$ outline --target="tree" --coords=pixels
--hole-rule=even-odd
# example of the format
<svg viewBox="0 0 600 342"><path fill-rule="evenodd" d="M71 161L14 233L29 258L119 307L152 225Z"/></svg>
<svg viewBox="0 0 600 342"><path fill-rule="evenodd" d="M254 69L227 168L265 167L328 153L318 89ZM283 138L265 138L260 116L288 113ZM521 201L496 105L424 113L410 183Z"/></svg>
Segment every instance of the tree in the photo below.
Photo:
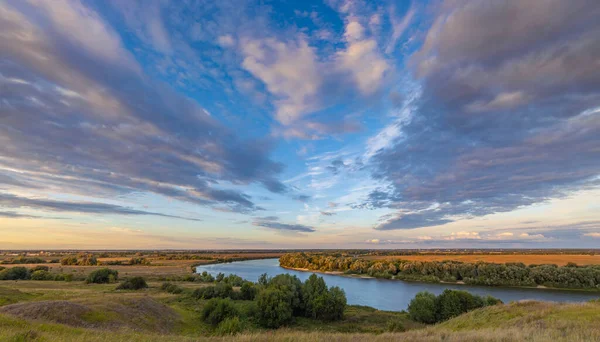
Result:
<svg viewBox="0 0 600 342"><path fill-rule="evenodd" d="M242 284L240 291L241 295L241 299L248 300L253 300L255 299L257 290L253 283L247 281Z"/></svg>
<svg viewBox="0 0 600 342"><path fill-rule="evenodd" d="M411 318L412 319L418 322L431 324L437 322L436 313L436 296L429 292L425 291L417 293L415 297L411 301L408 307L408 311Z"/></svg>
<svg viewBox="0 0 600 342"><path fill-rule="evenodd" d="M202 310L202 314L201 315L203 320L211 325L216 326L223 321L228 318L236 317L240 314L237 309L229 298L225 299L217 298L213 298L206 303Z"/></svg>
<svg viewBox="0 0 600 342"><path fill-rule="evenodd" d="M269 282L269 279L267 273L264 273L260 275L258 280L258 284L262 286L267 286Z"/></svg>
<svg viewBox="0 0 600 342"><path fill-rule="evenodd" d="M317 298L327 291L327 287L323 278L316 275L317 274L312 274L305 282L302 290L302 294L305 305L305 312L308 317L316 318L316 312L313 307L316 298Z"/></svg>
<svg viewBox="0 0 600 342"><path fill-rule="evenodd" d="M293 314L292 306L288 295L282 289L268 287L261 290L257 295L258 317L259 322L262 326L270 328L277 328L284 324L288 323L291 319Z"/></svg>
<svg viewBox="0 0 600 342"><path fill-rule="evenodd" d="M287 274L280 274L270 279L268 285L269 288L276 288L282 290L288 298L287 300L290 302L294 315L300 315L304 313L305 303L302 292L303 290L303 285L298 277Z"/></svg>

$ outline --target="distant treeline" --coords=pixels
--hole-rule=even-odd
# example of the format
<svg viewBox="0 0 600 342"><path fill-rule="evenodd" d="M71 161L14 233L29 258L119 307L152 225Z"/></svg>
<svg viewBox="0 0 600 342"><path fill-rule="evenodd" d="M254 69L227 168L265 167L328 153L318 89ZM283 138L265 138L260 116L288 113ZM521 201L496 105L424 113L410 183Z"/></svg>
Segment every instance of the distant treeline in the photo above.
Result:
<svg viewBox="0 0 600 342"><path fill-rule="evenodd" d="M282 267L301 268L316 271L336 271L348 274L362 274L380 278L432 282L456 282L461 281L467 284L495 286L544 286L558 288L583 289L600 289L600 265L580 266L573 264L568 264L562 267L555 265L526 265L522 263L514 263L500 264L479 262L475 263L466 263L454 261L410 261L402 260L384 261L368 260L349 256L325 254L297 253L283 255L279 260Z"/></svg>

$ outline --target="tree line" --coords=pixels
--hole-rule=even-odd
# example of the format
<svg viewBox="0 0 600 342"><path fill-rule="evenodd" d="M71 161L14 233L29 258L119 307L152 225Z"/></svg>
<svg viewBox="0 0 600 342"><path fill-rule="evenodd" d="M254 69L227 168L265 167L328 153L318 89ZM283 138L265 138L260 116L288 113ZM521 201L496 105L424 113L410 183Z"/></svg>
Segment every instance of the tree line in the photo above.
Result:
<svg viewBox="0 0 600 342"><path fill-rule="evenodd" d="M455 261L418 261L396 260L391 261L373 260L368 260L357 257L337 254L309 253L290 253L282 256L279 260L282 267L307 269L314 271L336 271L348 274L362 274L380 278L434 282L463 282L467 284L494 286L544 286L558 288L587 289L600 289L600 265L578 266L572 263L560 267L556 265L526 265L522 263L511 263L501 264L481 262L473 263L467 263Z"/></svg>

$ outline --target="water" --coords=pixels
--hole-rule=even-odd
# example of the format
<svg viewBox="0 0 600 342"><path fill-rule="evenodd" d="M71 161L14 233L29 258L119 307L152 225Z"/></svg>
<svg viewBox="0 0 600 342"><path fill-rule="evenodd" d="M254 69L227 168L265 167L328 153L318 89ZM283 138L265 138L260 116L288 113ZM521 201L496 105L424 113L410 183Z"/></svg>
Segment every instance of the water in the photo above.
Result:
<svg viewBox="0 0 600 342"><path fill-rule="evenodd" d="M318 274L324 278L328 286L338 286L344 290L349 304L370 306L381 310L398 311L406 309L411 299L420 291L428 291L439 295L444 289L455 289L466 290L474 294L483 295L490 295L500 299L506 303L513 301L529 299L546 301L565 302L585 301L600 297L599 293L537 289L508 288L462 285L418 283L395 280L375 279L365 279L323 274ZM214 276L219 273L230 274L235 274L245 279L256 282L261 274L266 273L271 277L283 273L295 275L303 281L313 273L285 269L279 266L279 259L264 259L202 266L197 267L198 274L206 271Z"/></svg>

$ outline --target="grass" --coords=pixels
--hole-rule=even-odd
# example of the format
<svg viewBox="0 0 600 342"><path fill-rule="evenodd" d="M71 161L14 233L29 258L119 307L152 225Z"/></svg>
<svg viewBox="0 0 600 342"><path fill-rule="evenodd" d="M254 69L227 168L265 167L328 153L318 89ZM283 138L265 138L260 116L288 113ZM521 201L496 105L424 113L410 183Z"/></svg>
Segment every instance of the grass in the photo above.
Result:
<svg viewBox="0 0 600 342"><path fill-rule="evenodd" d="M445 261L447 260L474 263L481 261L491 263L517 263L521 262L527 265L534 264L554 264L563 266L570 262L580 265L589 265L600 264L600 255L556 254L541 255L531 254L487 254L483 255L475 254L427 254L425 255L408 255L386 256L380 256L374 255L361 257L368 260L398 260L421 261Z"/></svg>
<svg viewBox="0 0 600 342"><path fill-rule="evenodd" d="M206 301L194 299L188 296L168 294L159 290L160 282L149 282L150 288L142 291L114 291L116 284L94 284L30 281L0 282L0 322L0 341L226 341L272 341L276 340L293 341L388 341L392 340L425 341L583 341L600 340L600 302L573 304L562 304L538 302L522 302L483 308L433 326L426 326L413 322L402 312L388 312L360 306L348 306L343 321L324 323L305 318L297 318L293 324L275 331L262 329L254 324L249 317L241 315L247 330L235 337L217 337L214 329L200 320L200 311ZM248 301L235 301L240 311L246 312L253 303ZM178 282L189 291L205 284ZM396 332L387 332L393 326Z"/></svg>

